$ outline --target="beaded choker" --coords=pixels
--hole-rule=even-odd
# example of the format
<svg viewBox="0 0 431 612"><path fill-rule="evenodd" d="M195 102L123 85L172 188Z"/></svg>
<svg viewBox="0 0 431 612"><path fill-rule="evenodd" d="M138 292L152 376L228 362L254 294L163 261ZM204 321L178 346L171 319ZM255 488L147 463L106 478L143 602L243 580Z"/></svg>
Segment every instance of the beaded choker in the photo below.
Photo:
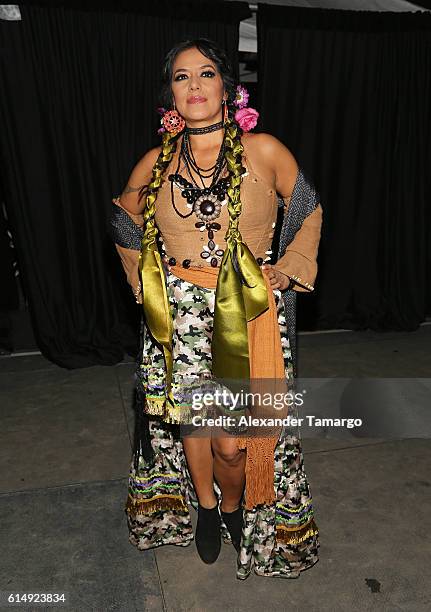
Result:
<svg viewBox="0 0 431 612"><path fill-rule="evenodd" d="M194 128L190 127L185 127L185 132L192 135L196 135L209 133L223 128L224 127L224 123L225 122L221 121L220 122L207 126Z"/></svg>

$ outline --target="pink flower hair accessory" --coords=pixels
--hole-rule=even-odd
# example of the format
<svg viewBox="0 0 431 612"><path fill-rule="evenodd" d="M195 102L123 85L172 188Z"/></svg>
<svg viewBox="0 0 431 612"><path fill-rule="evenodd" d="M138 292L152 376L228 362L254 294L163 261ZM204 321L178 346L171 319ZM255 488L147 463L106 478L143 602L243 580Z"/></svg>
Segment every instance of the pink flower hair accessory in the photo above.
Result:
<svg viewBox="0 0 431 612"><path fill-rule="evenodd" d="M236 111L235 116L236 121L244 132L247 132L251 130L256 126L258 119L259 115L258 111L253 108L248 107L246 108L242 108Z"/></svg>
<svg viewBox="0 0 431 612"><path fill-rule="evenodd" d="M256 126L259 114L255 109L247 106L249 99L249 94L246 88L239 84L236 89L236 96L233 103L238 109L235 113L235 119L236 121L244 132L248 132Z"/></svg>
<svg viewBox="0 0 431 612"><path fill-rule="evenodd" d="M236 89L236 95L235 99L233 103L237 108L241 109L247 106L249 99L249 94L247 90L244 86L240 85L238 85Z"/></svg>

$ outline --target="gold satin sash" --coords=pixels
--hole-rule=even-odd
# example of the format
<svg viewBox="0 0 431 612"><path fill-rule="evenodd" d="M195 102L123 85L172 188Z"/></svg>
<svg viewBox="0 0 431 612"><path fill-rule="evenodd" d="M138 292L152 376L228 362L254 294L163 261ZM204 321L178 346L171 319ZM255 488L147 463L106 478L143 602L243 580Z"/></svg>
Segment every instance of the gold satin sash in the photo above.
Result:
<svg viewBox="0 0 431 612"><path fill-rule="evenodd" d="M238 240L234 242L229 242L221 263L216 290L214 317L214 326L212 344L212 361L213 373L216 377L246 379L250 377L247 323L255 318L268 309L268 296L262 271L246 245Z"/></svg>
<svg viewBox="0 0 431 612"><path fill-rule="evenodd" d="M139 259L139 269L142 287L142 302L146 324L154 338L162 346L166 368L166 386L168 398L173 401L171 389L172 373L172 340L173 328L167 294L164 267L155 239L151 231L150 235L144 234L141 253Z"/></svg>
<svg viewBox="0 0 431 612"><path fill-rule="evenodd" d="M227 378L250 378L247 323L268 309L268 296L262 271L247 246L237 239L228 242L220 267L216 287L212 355L213 373L216 377ZM163 348L166 366L168 396L171 397L172 362L172 323L166 289L166 284L162 261L155 242L153 227L150 232L145 232L139 264L143 296L143 306L146 322L153 337ZM240 275L244 282L241 284Z"/></svg>

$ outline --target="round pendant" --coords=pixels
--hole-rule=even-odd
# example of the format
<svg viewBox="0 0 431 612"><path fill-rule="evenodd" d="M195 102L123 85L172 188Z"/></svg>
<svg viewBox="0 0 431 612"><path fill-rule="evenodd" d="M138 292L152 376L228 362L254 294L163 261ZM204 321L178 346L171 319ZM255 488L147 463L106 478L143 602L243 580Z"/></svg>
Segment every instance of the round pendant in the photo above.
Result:
<svg viewBox="0 0 431 612"><path fill-rule="evenodd" d="M209 200L204 200L200 203L199 210L202 215L208 216L207 217L213 214L215 210L215 206L213 202Z"/></svg>
<svg viewBox="0 0 431 612"><path fill-rule="evenodd" d="M220 215L221 207L221 202L212 194L208 194L206 195L201 195L196 201L193 206L193 210L198 218L204 221L211 221L216 218Z"/></svg>

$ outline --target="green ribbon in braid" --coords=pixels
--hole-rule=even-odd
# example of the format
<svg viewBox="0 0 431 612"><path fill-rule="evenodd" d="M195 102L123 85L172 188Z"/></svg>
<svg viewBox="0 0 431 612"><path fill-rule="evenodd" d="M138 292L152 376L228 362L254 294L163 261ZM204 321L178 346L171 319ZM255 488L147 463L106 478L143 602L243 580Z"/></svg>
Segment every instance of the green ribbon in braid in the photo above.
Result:
<svg viewBox="0 0 431 612"><path fill-rule="evenodd" d="M166 287L164 270L156 239L158 231L155 221L155 205L158 191L163 182L163 174L172 158L176 142L168 132L163 139L162 150L153 168L152 179L148 187L145 207L143 216L145 229L142 242L142 246L139 261L139 269L142 287L142 301L146 324L155 340L162 346L166 367L166 386L169 400L172 400L171 384L172 374L172 340L173 328Z"/></svg>
<svg viewBox="0 0 431 612"><path fill-rule="evenodd" d="M229 225L225 238L227 245L220 267L216 291L212 344L212 366L215 377L245 379L250 377L247 322L255 318L268 308L268 296L263 274L252 253L243 241L238 225L242 207L240 196L240 186L244 169L241 162L243 149L236 124L229 120L226 125L225 134L226 159L230 176L230 185L227 192L228 197Z"/></svg>
<svg viewBox="0 0 431 612"><path fill-rule="evenodd" d="M248 379L250 375L247 322L257 317L268 308L268 298L266 285L262 272L253 255L242 239L238 226L242 205L240 199L241 176L244 171L241 161L243 150L237 124L228 119L225 126L225 154L231 182L227 191L228 198L229 224L225 237L227 245L221 263L216 288L212 346L212 372L215 377L222 378ZM143 292L143 307L147 326L155 340L162 346L166 365L166 386L169 400L173 401L171 389L172 375L172 321L167 294L164 270L156 239L158 231L154 220L157 192L163 182L163 174L173 156L176 146L176 138L167 132L163 137L162 150L154 167L152 179L148 187L144 215L145 228L139 265Z"/></svg>

